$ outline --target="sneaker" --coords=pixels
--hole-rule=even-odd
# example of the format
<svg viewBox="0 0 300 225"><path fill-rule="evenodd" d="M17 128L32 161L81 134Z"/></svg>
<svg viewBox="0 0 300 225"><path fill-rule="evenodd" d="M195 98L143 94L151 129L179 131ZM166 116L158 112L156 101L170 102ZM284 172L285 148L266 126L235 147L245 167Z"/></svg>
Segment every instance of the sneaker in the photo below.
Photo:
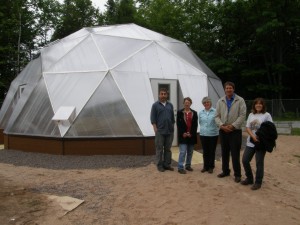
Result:
<svg viewBox="0 0 300 225"><path fill-rule="evenodd" d="M223 172L219 174L218 173L217 177L222 178L223 178L230 175L228 172L228 174Z"/></svg>
<svg viewBox="0 0 300 225"><path fill-rule="evenodd" d="M235 177L234 181L237 183L240 183L241 179L241 177Z"/></svg>
<svg viewBox="0 0 300 225"><path fill-rule="evenodd" d="M193 171L193 167L192 169L189 165L188 167L184 168L189 171Z"/></svg>
<svg viewBox="0 0 300 225"><path fill-rule="evenodd" d="M156 168L159 170L157 171L164 172L165 170L165 169L161 167Z"/></svg>
<svg viewBox="0 0 300 225"><path fill-rule="evenodd" d="M208 170L209 171L207 172L212 174L213 173L213 169L211 168Z"/></svg>
<svg viewBox="0 0 300 225"><path fill-rule="evenodd" d="M174 168L173 168L169 166L170 167L164 167L164 170L174 171Z"/></svg>
<svg viewBox="0 0 300 225"><path fill-rule="evenodd" d="M178 173L182 174L186 174L186 171L183 169L178 169Z"/></svg>
<svg viewBox="0 0 300 225"><path fill-rule="evenodd" d="M261 184L259 184L255 183L251 188L253 190L257 190L261 188Z"/></svg>
<svg viewBox="0 0 300 225"><path fill-rule="evenodd" d="M246 185L253 184L253 180L249 180L247 177L245 180L241 181L242 186L243 185Z"/></svg>

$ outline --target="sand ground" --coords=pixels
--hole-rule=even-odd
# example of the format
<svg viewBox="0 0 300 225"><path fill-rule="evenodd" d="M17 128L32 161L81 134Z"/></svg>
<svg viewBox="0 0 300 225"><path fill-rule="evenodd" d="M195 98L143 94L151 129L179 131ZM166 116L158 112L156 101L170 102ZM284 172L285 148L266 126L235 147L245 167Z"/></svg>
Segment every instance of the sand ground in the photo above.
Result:
<svg viewBox="0 0 300 225"><path fill-rule="evenodd" d="M0 163L0 224L53 225L105 225L197 225L280 225L285 224L289 225L300 224L300 136L279 136L277 142L277 149L272 153L267 153L265 161L265 175L262 189L253 192L250 187L235 183L232 176L220 179L216 176L221 170L221 162L217 160L215 169L213 174L201 173L202 163L193 165L195 170L185 175L169 171L162 173L158 172L153 161L144 166L132 168L119 168L115 167L96 169L76 169L60 170L22 166L16 166L12 164ZM78 207L66 214L57 203L47 198L49 192L58 196L67 194L72 197L84 200ZM251 163L254 167L255 160ZM172 163L176 168L176 162Z"/></svg>

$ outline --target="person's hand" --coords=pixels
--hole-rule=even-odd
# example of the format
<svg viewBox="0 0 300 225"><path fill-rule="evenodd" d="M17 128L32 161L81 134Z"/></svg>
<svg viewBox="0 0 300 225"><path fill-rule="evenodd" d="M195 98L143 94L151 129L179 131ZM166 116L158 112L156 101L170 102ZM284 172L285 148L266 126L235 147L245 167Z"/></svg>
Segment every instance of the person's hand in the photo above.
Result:
<svg viewBox="0 0 300 225"><path fill-rule="evenodd" d="M227 133L229 133L233 131L234 129L235 128L231 125L223 125L219 128L222 130Z"/></svg>
<svg viewBox="0 0 300 225"><path fill-rule="evenodd" d="M184 138L191 137L191 134L188 132L184 133L183 132L183 136Z"/></svg>
<svg viewBox="0 0 300 225"><path fill-rule="evenodd" d="M259 141L258 137L254 136L252 138L254 142L259 142Z"/></svg>
<svg viewBox="0 0 300 225"><path fill-rule="evenodd" d="M154 132L157 133L157 128L154 128Z"/></svg>
<svg viewBox="0 0 300 225"><path fill-rule="evenodd" d="M232 125L227 125L228 129L232 130L231 131L235 130L235 127Z"/></svg>

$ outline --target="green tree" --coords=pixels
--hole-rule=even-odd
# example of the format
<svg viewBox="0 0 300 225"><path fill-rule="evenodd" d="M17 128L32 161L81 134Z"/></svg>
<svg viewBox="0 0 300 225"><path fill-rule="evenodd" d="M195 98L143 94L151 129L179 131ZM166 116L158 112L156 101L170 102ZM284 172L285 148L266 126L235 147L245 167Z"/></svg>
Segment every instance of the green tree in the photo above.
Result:
<svg viewBox="0 0 300 225"><path fill-rule="evenodd" d="M250 50L256 54L251 54L252 68L255 64L257 71L261 71L260 77L254 76L255 86L272 93L271 97L275 98L282 99L284 91L290 91L290 88L285 85L290 83L290 81L294 79L299 70L295 70L299 64L300 57L299 52L300 25L299 12L299 1L279 0L270 1L270 0L259 1L257 0L252 2L251 7L254 16L249 18L254 20L251 22L256 24L255 31L252 37L253 41L250 46ZM256 75L255 72L250 75Z"/></svg>
<svg viewBox="0 0 300 225"><path fill-rule="evenodd" d="M117 23L118 7L118 3L113 0L108 0L106 4L105 3L106 11L104 14L105 16L105 24L110 25L115 24Z"/></svg>
<svg viewBox="0 0 300 225"><path fill-rule="evenodd" d="M119 24L134 23L135 21L135 17L136 11L135 4L133 0L120 0L119 6L117 12L117 23Z"/></svg>
<svg viewBox="0 0 300 225"><path fill-rule="evenodd" d="M0 66L0 101L2 101L6 92L9 87L11 82L15 77L19 73L32 57L32 53L34 48L34 38L36 35L34 15L34 6L31 1L23 0L9 0L4 4L0 5Z"/></svg>
<svg viewBox="0 0 300 225"><path fill-rule="evenodd" d="M299 1L263 0L247 1L243 0L231 1L230 0L219 3L215 17L216 23L216 44L213 49L213 53L215 60L210 62L210 66L224 80L232 80L239 84L238 86L239 90L245 97L250 98L261 96L269 98L281 98L288 93L286 86L290 83L291 78L296 76L299 77L299 42L299 17L297 12L299 11Z"/></svg>
<svg viewBox="0 0 300 225"><path fill-rule="evenodd" d="M52 34L58 23L60 15L60 8L61 6L57 0L36 0L36 8L39 10L36 10L36 16L35 16L37 23L36 27L37 31L37 35L35 39L35 43L38 48L44 46L50 42Z"/></svg>
<svg viewBox="0 0 300 225"><path fill-rule="evenodd" d="M64 4L61 7L61 16L59 20L58 24L52 37L52 40L63 38L83 28L84 27L88 27L98 25L100 14L99 10L94 8L92 4L91 0L64 0Z"/></svg>
<svg viewBox="0 0 300 225"><path fill-rule="evenodd" d="M184 39L183 23L185 19L184 12L182 8L182 1L163 0L159 0L147 1L141 0L136 2L140 5L137 11L136 22L141 25L150 29L166 35L180 40Z"/></svg>
<svg viewBox="0 0 300 225"><path fill-rule="evenodd" d="M215 48L215 40L217 40L215 18L217 8L214 0L204 0L200 1L196 0L187 0L183 2L182 7L184 11L183 30L183 34L184 40L197 55L202 59L206 61L212 61L212 53Z"/></svg>

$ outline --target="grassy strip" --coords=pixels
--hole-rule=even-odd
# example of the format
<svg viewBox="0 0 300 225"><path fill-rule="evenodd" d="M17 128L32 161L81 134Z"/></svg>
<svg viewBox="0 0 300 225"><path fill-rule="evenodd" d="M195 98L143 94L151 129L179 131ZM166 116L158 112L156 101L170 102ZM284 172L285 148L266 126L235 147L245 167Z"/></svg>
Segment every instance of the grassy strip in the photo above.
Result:
<svg viewBox="0 0 300 225"><path fill-rule="evenodd" d="M274 117L273 120L276 121L300 121L300 118L299 117L295 118L293 118L295 117L291 118L287 117L289 118L278 117Z"/></svg>
<svg viewBox="0 0 300 225"><path fill-rule="evenodd" d="M291 132L291 136L292 135L300 136L300 128L292 128Z"/></svg>

